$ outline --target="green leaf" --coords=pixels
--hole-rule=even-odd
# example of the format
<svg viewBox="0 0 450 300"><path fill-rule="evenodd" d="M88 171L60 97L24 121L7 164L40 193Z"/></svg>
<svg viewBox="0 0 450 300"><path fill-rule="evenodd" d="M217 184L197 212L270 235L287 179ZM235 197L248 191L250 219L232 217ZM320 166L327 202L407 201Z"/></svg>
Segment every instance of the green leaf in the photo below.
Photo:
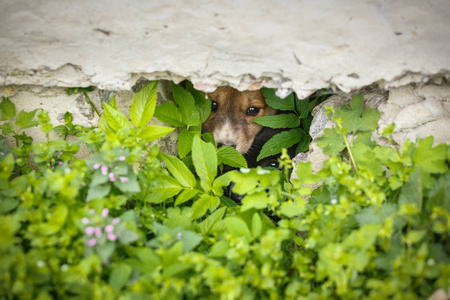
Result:
<svg viewBox="0 0 450 300"><path fill-rule="evenodd" d="M200 235L191 231L186 230L182 230L178 236L177 238L183 243L183 252L185 253L190 251L200 244L200 243L203 239L204 238Z"/></svg>
<svg viewBox="0 0 450 300"><path fill-rule="evenodd" d="M196 180L194 176L191 172L182 161L175 157L160 152L160 155L166 165L168 170L183 187L187 187L194 188L196 185Z"/></svg>
<svg viewBox="0 0 450 300"><path fill-rule="evenodd" d="M342 126L346 129L351 133L355 133L358 131L372 131L376 129L378 125L378 121L380 114L377 110L371 108L367 108L363 113L363 105L364 99L362 95L358 95L351 99L350 105L346 104L341 107L340 109L336 109L335 116L336 119L343 118Z"/></svg>
<svg viewBox="0 0 450 300"><path fill-rule="evenodd" d="M301 216L305 213L306 209L306 201L302 198L298 198L295 202L291 200L282 203L280 209L280 213L290 218L297 216Z"/></svg>
<svg viewBox="0 0 450 300"><path fill-rule="evenodd" d="M154 252L152 249L141 247L143 248L137 248L136 250L136 254L139 259L141 263L145 264L147 270L150 271L154 269L159 266L161 262L159 258Z"/></svg>
<svg viewBox="0 0 450 300"><path fill-rule="evenodd" d="M168 101L167 103L160 105L156 106L155 110L154 115L157 119L163 122L176 127L185 126L183 122L181 114L179 110L175 105L176 104L172 101Z"/></svg>
<svg viewBox="0 0 450 300"><path fill-rule="evenodd" d="M242 154L238 152L235 148L227 146L221 146L217 151L217 155L219 163L221 162L232 167L239 168L247 168L247 162Z"/></svg>
<svg viewBox="0 0 450 300"><path fill-rule="evenodd" d="M450 173L447 172L446 174L438 178L435 182L431 187L429 191L428 196L429 200L427 201L426 206L428 211L432 211L434 206L440 206L444 208L450 212Z"/></svg>
<svg viewBox="0 0 450 300"><path fill-rule="evenodd" d="M86 202L89 202L95 199L99 199L104 198L109 195L109 193L111 189L111 185L107 184L105 185L91 185L89 188L88 193L86 198Z"/></svg>
<svg viewBox="0 0 450 300"><path fill-rule="evenodd" d="M199 199L193 202L192 209L193 212L192 219L197 219L205 215L208 209L211 212L215 210L218 206L220 202L219 198L217 197L206 194L202 194Z"/></svg>
<svg viewBox="0 0 450 300"><path fill-rule="evenodd" d="M64 115L64 120L66 125L69 124L71 124L73 121L73 117L72 113L71 113L67 111Z"/></svg>
<svg viewBox="0 0 450 300"><path fill-rule="evenodd" d="M109 132L115 132L115 130L111 127L107 121L105 114L102 114L99 120L99 122L98 126L100 130L106 133Z"/></svg>
<svg viewBox="0 0 450 300"><path fill-rule="evenodd" d="M417 144L417 149L413 158L413 162L418 165L421 166L424 171L431 173L444 173L448 171L448 168L446 162L447 150L447 146L444 144L440 144L433 148L433 143L434 139L432 135L424 139L420 139Z"/></svg>
<svg viewBox="0 0 450 300"><path fill-rule="evenodd" d="M295 128L299 126L300 124L300 119L294 114L276 114L278 115L268 116L263 116L255 119L254 122L263 126L273 128Z"/></svg>
<svg viewBox="0 0 450 300"><path fill-rule="evenodd" d="M147 194L145 198L145 202L153 203L157 204L162 202L167 199L176 195L184 189L180 185L179 181L172 177L168 176L164 176L164 177L160 179L157 186L151 189L149 194Z"/></svg>
<svg viewBox="0 0 450 300"><path fill-rule="evenodd" d="M176 200L174 205L177 206L190 200L197 195L200 191L196 189L184 189L178 196Z"/></svg>
<svg viewBox="0 0 450 300"><path fill-rule="evenodd" d="M158 139L168 134L174 130L175 128L163 126L155 125L151 125L141 129L141 131L139 131L138 137L142 139L147 143Z"/></svg>
<svg viewBox="0 0 450 300"><path fill-rule="evenodd" d="M9 98L3 98L2 102L0 104L1 121L5 121L9 120L15 116L16 114L16 109L14 103L11 102Z"/></svg>
<svg viewBox="0 0 450 300"><path fill-rule="evenodd" d="M173 97L179 108L179 111L181 115L183 123L187 126L201 126L201 121L199 113L196 107L194 99L192 95L181 87L181 86L176 84L172 84Z"/></svg>
<svg viewBox="0 0 450 300"><path fill-rule="evenodd" d="M15 121L15 125L22 129L29 128L35 126L39 124L37 121L32 121L35 116L36 112L39 109L36 109L30 112L20 111Z"/></svg>
<svg viewBox="0 0 450 300"><path fill-rule="evenodd" d="M309 161L305 163L300 161L297 165L297 170L296 172L298 180L297 178L294 183L296 187L302 184L313 184L317 183L320 179L321 178L317 175L312 173L312 163L313 162Z"/></svg>
<svg viewBox="0 0 450 300"><path fill-rule="evenodd" d="M330 128L325 128L323 132L324 134L325 135L319 137L316 139L317 145L321 148L322 148L324 153L331 156L336 155L338 155L346 147L343 139L339 133L338 133L336 128L328 129Z"/></svg>
<svg viewBox="0 0 450 300"><path fill-rule="evenodd" d="M116 101L115 96L114 94L110 100L109 104L113 109L118 110L117 102Z"/></svg>
<svg viewBox="0 0 450 300"><path fill-rule="evenodd" d="M213 182L212 189L215 195L218 196L222 196L223 194L223 188L228 186L229 185L231 181L227 175L225 172L225 174L218 176Z"/></svg>
<svg viewBox="0 0 450 300"><path fill-rule="evenodd" d="M300 116L300 118L305 119L308 117L309 113L309 98L306 98L302 100L296 98L296 104L298 112Z"/></svg>
<svg viewBox="0 0 450 300"><path fill-rule="evenodd" d="M242 219L235 217L228 217L224 220L228 230L233 236L240 237L244 237L247 241L251 241L252 237L249 229L247 225Z"/></svg>
<svg viewBox="0 0 450 300"><path fill-rule="evenodd" d="M258 177L256 173L256 169L244 169L245 171L249 171L244 173L237 170L231 171L225 174L231 181L235 183L232 191L238 194L243 195L254 190L257 186L259 182Z"/></svg>
<svg viewBox="0 0 450 300"><path fill-rule="evenodd" d="M194 89L192 83L188 81L186 85L186 91L188 91L194 97L195 103L200 115L201 123L205 122L209 115L211 111L211 100L203 93L199 91Z"/></svg>
<svg viewBox="0 0 450 300"><path fill-rule="evenodd" d="M309 150L309 146L311 141L311 136L307 135L303 135L297 147L296 153L304 152Z"/></svg>
<svg viewBox="0 0 450 300"><path fill-rule="evenodd" d="M220 240L220 241L214 244L211 248L209 255L209 257L215 258L224 257L229 248L229 246L228 242L224 240Z"/></svg>
<svg viewBox="0 0 450 300"><path fill-rule="evenodd" d="M258 213L255 212L253 215L252 220L252 234L254 238L256 238L260 236L262 232L262 223L261 218Z"/></svg>
<svg viewBox="0 0 450 300"><path fill-rule="evenodd" d="M191 152L192 146L192 142L195 134L192 132L184 128L180 133L178 137L177 146L178 144L178 154L180 158L184 158L187 154Z"/></svg>
<svg viewBox="0 0 450 300"><path fill-rule="evenodd" d="M204 191L210 191L212 183L216 176L217 172L217 160L216 149L214 145L210 143L203 142L199 136L195 136L193 140L192 151L192 158L194 166L198 176L200 177L200 183Z"/></svg>
<svg viewBox="0 0 450 300"><path fill-rule="evenodd" d="M104 114L107 122L112 129L116 132L120 129L124 127L131 127L131 125L129 121L124 114L114 109L109 105L105 102L103 102L103 105L105 112Z"/></svg>
<svg viewBox="0 0 450 300"><path fill-rule="evenodd" d="M120 290L125 286L129 279L132 272L132 268L129 265L125 264L120 264L113 268L113 269L110 275L109 280L109 284L115 291L119 291Z"/></svg>
<svg viewBox="0 0 450 300"><path fill-rule="evenodd" d="M64 134L69 132L68 128L64 125L60 125L55 127L51 130L55 131L55 132L60 134Z"/></svg>
<svg viewBox="0 0 450 300"><path fill-rule="evenodd" d="M124 176L118 176L118 177L114 183L115 186L121 191L125 193L126 192L133 193L137 193L141 191L139 184L134 174L131 170ZM127 178L127 181L122 180L123 178Z"/></svg>
<svg viewBox="0 0 450 300"><path fill-rule="evenodd" d="M270 202L270 199L267 192L264 190L256 193L250 194L252 195L246 195L242 200L241 212L248 210L252 208L258 209L263 209L267 207Z"/></svg>
<svg viewBox="0 0 450 300"><path fill-rule="evenodd" d="M257 162L258 161L268 156L274 155L281 152L282 148L288 148L299 142L305 134L303 130L299 128L295 128L297 129L293 129L286 131L284 131L275 135L265 143L260 152L257 158Z"/></svg>
<svg viewBox="0 0 450 300"><path fill-rule="evenodd" d="M181 242L177 242L166 252L162 259L163 267L167 267L174 264L179 264L179 259L178 261L179 256L181 256L183 252L183 246Z"/></svg>
<svg viewBox="0 0 450 300"><path fill-rule="evenodd" d="M130 118L135 126L146 127L154 113L156 104L157 91L158 85L158 81L153 81L149 83L137 93L135 95L133 98L130 110Z"/></svg>
<svg viewBox="0 0 450 300"><path fill-rule="evenodd" d="M276 89L268 88L262 88L261 91L263 93L265 101L270 107L277 109L286 111L287 110L293 111L295 110L295 106L294 95L292 94L283 99L279 98L276 94Z"/></svg>
<svg viewBox="0 0 450 300"><path fill-rule="evenodd" d="M202 222L198 225L199 230L202 235L206 235L210 233L215 230L215 225L219 223L222 219L225 214L227 208L223 207L215 211Z"/></svg>
<svg viewBox="0 0 450 300"><path fill-rule="evenodd" d="M115 244L111 243L105 243L107 244L99 245L96 250L103 263L110 261L109 260L115 249Z"/></svg>
<svg viewBox="0 0 450 300"><path fill-rule="evenodd" d="M423 197L422 192L421 175L422 169L419 167L414 170L411 174L408 180L404 185L401 190L399 197L399 204L414 204L418 209L422 208L422 203Z"/></svg>
<svg viewBox="0 0 450 300"><path fill-rule="evenodd" d="M14 131L14 127L13 127L12 123L8 123L10 122L6 123L0 125L0 129L2 130L2 134L4 135L8 135Z"/></svg>
<svg viewBox="0 0 450 300"><path fill-rule="evenodd" d="M229 198L225 196L220 196L219 198L221 203L227 207L235 207L239 206L236 202Z"/></svg>
<svg viewBox="0 0 450 300"><path fill-rule="evenodd" d="M40 230L40 233L44 235L52 235L60 231L67 219L68 213L69 211L67 206L63 204L59 204L51 210L51 214L46 223L43 223Z"/></svg>

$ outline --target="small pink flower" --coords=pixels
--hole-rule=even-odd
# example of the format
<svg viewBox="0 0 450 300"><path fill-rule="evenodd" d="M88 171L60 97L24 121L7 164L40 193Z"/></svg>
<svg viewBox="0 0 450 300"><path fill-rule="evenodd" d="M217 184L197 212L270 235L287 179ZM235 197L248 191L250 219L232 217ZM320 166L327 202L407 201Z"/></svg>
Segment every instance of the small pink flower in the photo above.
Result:
<svg viewBox="0 0 450 300"><path fill-rule="evenodd" d="M181 240L182 233L180 231L177 235L177 239L180 240Z"/></svg>
<svg viewBox="0 0 450 300"><path fill-rule="evenodd" d="M112 183L113 182L116 180L114 173L109 173L109 179Z"/></svg>
<svg viewBox="0 0 450 300"><path fill-rule="evenodd" d="M100 237L102 233L102 229L99 227L98 227L94 229L94 232L97 237Z"/></svg>
<svg viewBox="0 0 450 300"><path fill-rule="evenodd" d="M101 167L101 171L103 175L107 175L108 167L104 165Z"/></svg>
<svg viewBox="0 0 450 300"><path fill-rule="evenodd" d="M91 209L89 210L90 214L94 214L95 212L95 210L93 209Z"/></svg>
<svg viewBox="0 0 450 300"><path fill-rule="evenodd" d="M114 241L117 239L117 236L111 233L109 234L108 234L107 238L109 239L107 240Z"/></svg>
<svg viewBox="0 0 450 300"><path fill-rule="evenodd" d="M111 233L112 233L114 229L114 226L112 225L106 225L104 230L106 231L104 232Z"/></svg>
<svg viewBox="0 0 450 300"><path fill-rule="evenodd" d="M98 164L94 164L93 167L94 169L98 169L102 166L101 165L97 163Z"/></svg>
<svg viewBox="0 0 450 300"><path fill-rule="evenodd" d="M102 211L102 215L103 217L107 217L109 213L109 210L106 208L105 207Z"/></svg>
<svg viewBox="0 0 450 300"><path fill-rule="evenodd" d="M93 227L90 226L85 229L85 233L90 236L93 235L93 234L95 230Z"/></svg>
<svg viewBox="0 0 450 300"><path fill-rule="evenodd" d="M57 164L62 165L64 163L61 161Z"/></svg>
<svg viewBox="0 0 450 300"><path fill-rule="evenodd" d="M89 219L85 217L81 219L81 222L84 224L88 224L89 223Z"/></svg>
<svg viewBox="0 0 450 300"><path fill-rule="evenodd" d="M129 178L125 177L119 177L119 178L122 183L129 182Z"/></svg>
<svg viewBox="0 0 450 300"><path fill-rule="evenodd" d="M112 222L113 225L115 225L119 223L120 219L118 218L114 218Z"/></svg>
<svg viewBox="0 0 450 300"><path fill-rule="evenodd" d="M95 246L97 242L95 238L93 238L88 241L88 245L91 247Z"/></svg>
<svg viewBox="0 0 450 300"><path fill-rule="evenodd" d="M124 161L126 159L125 156L120 156L119 159L119 161Z"/></svg>

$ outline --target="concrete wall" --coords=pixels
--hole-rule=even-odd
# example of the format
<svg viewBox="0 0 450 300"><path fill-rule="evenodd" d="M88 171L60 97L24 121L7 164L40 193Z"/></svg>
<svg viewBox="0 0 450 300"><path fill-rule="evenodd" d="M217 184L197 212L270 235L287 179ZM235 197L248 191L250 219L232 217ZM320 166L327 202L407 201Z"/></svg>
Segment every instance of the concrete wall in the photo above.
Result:
<svg viewBox="0 0 450 300"><path fill-rule="evenodd" d="M375 83L391 95L386 105L386 118L398 123L396 135L403 138L426 134L440 134L442 141L450 141L448 130L427 130L448 125L448 95L446 83L450 76L450 2L446 0L407 0L389 1L355 0L339 2L329 0L311 1L239 0L221 1L140 1L100 0L96 1L38 0L3 0L0 4L0 96L9 96L20 109L44 108L50 111L54 124L58 125L64 112L71 111L75 117L74 122L83 125L95 125L98 119L80 95L66 96L65 87L92 86L98 87L91 95L97 108L115 92L121 105L128 106L133 94L131 90L141 76L151 80L162 78L177 81L188 78L201 90L210 91L219 85L227 84L241 89L257 89L263 86L276 87L280 96L285 96L293 90L303 97L320 88L333 87L338 91L349 92ZM163 99L171 94L163 87L160 92ZM415 120L420 120L422 125L416 127ZM441 118L442 123L432 123Z"/></svg>
<svg viewBox="0 0 450 300"><path fill-rule="evenodd" d="M425 80L434 75L450 76L450 2L446 0L400 0L394 1L352 0L340 2L330 0L308 1L287 0L283 1L269 0L192 1L84 0L77 1L59 0L2 0L0 4L0 85L25 84L48 86L81 86L94 85L106 90L129 90L141 74L151 79L160 78L173 79L190 78L199 89L211 91L218 84L228 83L241 89L258 88L262 85L281 88L281 95L292 88L302 97L315 90L333 85L346 92L380 81L389 86Z"/></svg>

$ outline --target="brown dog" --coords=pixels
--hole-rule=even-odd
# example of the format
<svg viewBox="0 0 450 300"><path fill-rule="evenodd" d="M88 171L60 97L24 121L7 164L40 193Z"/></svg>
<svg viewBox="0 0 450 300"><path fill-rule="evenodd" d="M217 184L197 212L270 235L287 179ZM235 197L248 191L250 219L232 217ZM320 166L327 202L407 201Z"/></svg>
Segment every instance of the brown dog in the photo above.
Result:
<svg viewBox="0 0 450 300"><path fill-rule="evenodd" d="M253 142L255 137L261 130L264 127L252 121L259 116L267 116L276 114L276 110L268 106L265 102L263 95L261 91L245 91L241 92L231 87L224 86L218 88L213 92L208 94L212 102L212 106L211 113L202 126L204 132L212 132L217 146L225 145L234 147L242 154L246 154L249 150Z"/></svg>

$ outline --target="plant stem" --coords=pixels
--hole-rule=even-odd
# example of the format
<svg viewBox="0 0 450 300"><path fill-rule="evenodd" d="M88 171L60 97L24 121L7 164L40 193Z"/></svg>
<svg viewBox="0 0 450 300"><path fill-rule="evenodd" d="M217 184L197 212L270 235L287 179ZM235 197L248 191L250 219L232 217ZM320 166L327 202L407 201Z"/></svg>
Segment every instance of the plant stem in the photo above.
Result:
<svg viewBox="0 0 450 300"><path fill-rule="evenodd" d="M82 92L86 99L86 101L90 106L91 104L91 106L99 117L100 117L100 115L94 104L92 102L88 96L86 92Z"/></svg>
<svg viewBox="0 0 450 300"><path fill-rule="evenodd" d="M349 145L345 134L342 134L342 136L344 140L345 144L349 154L350 158L351 161L357 175L360 177L356 163L353 157L352 152Z"/></svg>

